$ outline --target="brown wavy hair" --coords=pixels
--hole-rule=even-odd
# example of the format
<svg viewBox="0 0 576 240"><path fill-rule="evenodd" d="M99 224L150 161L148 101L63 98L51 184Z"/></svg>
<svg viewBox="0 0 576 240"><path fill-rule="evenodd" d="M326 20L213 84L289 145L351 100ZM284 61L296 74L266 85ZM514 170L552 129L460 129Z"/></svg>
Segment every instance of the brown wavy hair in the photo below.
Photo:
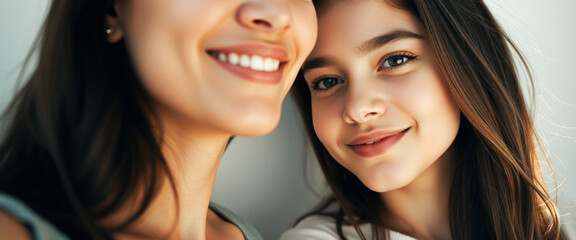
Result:
<svg viewBox="0 0 576 240"><path fill-rule="evenodd" d="M23 201L38 214L52 223L72 239L111 239L111 233L124 228L141 216L154 197L163 179L167 175L174 189L174 183L157 141L152 122L156 119L150 106L150 98L137 77L123 41L113 44L107 43L105 16L114 13L112 0L53 0L34 49L28 57L28 65L32 63L30 56L37 57L37 63L26 83L17 94L2 116L4 130L0 147L0 192L6 193ZM117 226L105 229L96 222L125 206L136 193L140 196L134 204L138 208L127 219Z"/></svg>
<svg viewBox="0 0 576 240"><path fill-rule="evenodd" d="M461 110L461 125L454 143L457 147L458 157L455 164L455 173L450 192L449 205L449 218L452 239L497 239L501 240L516 239L562 239L557 209L544 183L537 148L539 142L519 82L519 75L513 57L518 55L533 89L533 81L526 63L519 50L498 24L482 0L388 0L391 6L407 11L418 18L424 29L442 77L451 95ZM357 177L336 162L321 143L314 131L311 116L310 90L301 74L293 86L292 91L303 118L317 158L333 194L326 202L310 214L326 214L335 217L339 238L346 239L342 233L342 225L352 225L361 237L365 239L358 225L370 222L375 239L387 239L387 231L380 213L386 210L378 194L365 187ZM330 1L314 1L319 18L329 6ZM326 207L337 201L340 207L336 213L325 213Z"/></svg>

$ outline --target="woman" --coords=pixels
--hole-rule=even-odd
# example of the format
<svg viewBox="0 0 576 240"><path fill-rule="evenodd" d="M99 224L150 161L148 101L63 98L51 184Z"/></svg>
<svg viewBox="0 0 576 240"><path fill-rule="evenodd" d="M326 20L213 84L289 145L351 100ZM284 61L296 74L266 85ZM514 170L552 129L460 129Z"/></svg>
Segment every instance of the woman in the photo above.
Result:
<svg viewBox="0 0 576 240"><path fill-rule="evenodd" d="M510 47L517 50L498 25L482 1L418 0L344 0L315 1L319 26L318 40L293 88L320 164L334 196L284 234L283 239L562 239L557 209L544 184L537 155L534 128L521 91Z"/></svg>
<svg viewBox="0 0 576 240"><path fill-rule="evenodd" d="M101 1L65 0L52 2L38 45L38 63L28 82L17 95L4 116L6 127L0 153L0 238L21 239L261 239L254 228L226 210L209 201L219 161L230 138L235 135L256 136L270 132L279 121L282 101L296 76L301 64L313 47L316 33L316 18L311 1L218 1L210 0L176 1L125 0L121 1Z"/></svg>

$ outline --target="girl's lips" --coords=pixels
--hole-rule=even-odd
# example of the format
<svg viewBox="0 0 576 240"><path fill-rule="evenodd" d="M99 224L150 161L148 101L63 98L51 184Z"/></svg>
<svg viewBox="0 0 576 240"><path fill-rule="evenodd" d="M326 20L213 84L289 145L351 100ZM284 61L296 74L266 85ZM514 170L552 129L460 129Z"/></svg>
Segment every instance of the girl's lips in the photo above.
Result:
<svg viewBox="0 0 576 240"><path fill-rule="evenodd" d="M218 64L230 72L246 80L258 83L267 84L278 84L282 78L282 73L288 59L288 53L283 48L264 44L245 44L224 47L212 48L206 50L207 54L217 61Z"/></svg>
<svg viewBox="0 0 576 240"><path fill-rule="evenodd" d="M373 157L380 155L384 153L402 139L402 138L409 129L410 128L398 131L383 131L359 137L355 139L348 145L354 152L362 157L368 158Z"/></svg>

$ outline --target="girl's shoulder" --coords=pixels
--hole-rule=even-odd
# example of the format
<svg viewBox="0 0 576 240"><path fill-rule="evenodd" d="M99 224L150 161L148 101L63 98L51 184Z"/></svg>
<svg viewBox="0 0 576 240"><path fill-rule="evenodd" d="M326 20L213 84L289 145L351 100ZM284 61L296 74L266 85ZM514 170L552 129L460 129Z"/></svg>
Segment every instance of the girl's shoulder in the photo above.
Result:
<svg viewBox="0 0 576 240"><path fill-rule="evenodd" d="M335 220L332 216L322 215L312 215L307 217L306 217L300 221L292 228L283 233L280 238L282 240L310 240L314 239L331 240L341 239L339 238ZM354 240L361 240L360 236L352 226L344 226L342 229L343 234L347 239ZM414 240L414 238L408 236L394 231L388 231L390 240ZM367 239L372 239L372 228L371 224L361 224L360 229L366 238Z"/></svg>
<svg viewBox="0 0 576 240"><path fill-rule="evenodd" d="M63 240L70 239L57 229L57 228L30 209L25 203L9 195L0 192L0 229L2 240L6 235L3 233L18 234L6 239L23 239L44 240L48 239Z"/></svg>

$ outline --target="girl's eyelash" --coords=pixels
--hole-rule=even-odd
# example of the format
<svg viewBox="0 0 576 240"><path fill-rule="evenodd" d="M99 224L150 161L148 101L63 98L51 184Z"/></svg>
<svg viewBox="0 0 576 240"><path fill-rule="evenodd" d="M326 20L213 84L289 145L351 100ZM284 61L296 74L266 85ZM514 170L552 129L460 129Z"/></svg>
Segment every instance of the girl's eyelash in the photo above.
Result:
<svg viewBox="0 0 576 240"><path fill-rule="evenodd" d="M341 78L333 76L322 76L317 78L311 82L311 89L315 91L322 91L327 90L332 87L342 83L343 81ZM327 79L331 79L336 81L331 83L335 83L335 84L327 88L321 88L320 85L324 80L329 80Z"/></svg>
<svg viewBox="0 0 576 240"><path fill-rule="evenodd" d="M401 51L403 52L396 52L385 55L379 63L378 66L378 71L381 71L387 69L385 68L391 69L399 67L412 60L417 58L418 56L410 52L406 51ZM396 61L391 63L397 65L391 65L389 61L394 59L391 58L396 58L396 60L400 60L401 62ZM392 66L385 67L387 63Z"/></svg>
<svg viewBox="0 0 576 240"><path fill-rule="evenodd" d="M400 52L395 52L385 55L379 62L378 71L382 71L391 70L395 68L402 67L406 63L412 60L417 58L418 56L408 51L398 51ZM312 91L322 91L327 90L344 82L340 77L328 75L318 77L311 81L310 87ZM326 83L330 86L321 87L320 84L327 80L332 80ZM395 59L397 61L391 61ZM388 64L390 66L384 66Z"/></svg>

